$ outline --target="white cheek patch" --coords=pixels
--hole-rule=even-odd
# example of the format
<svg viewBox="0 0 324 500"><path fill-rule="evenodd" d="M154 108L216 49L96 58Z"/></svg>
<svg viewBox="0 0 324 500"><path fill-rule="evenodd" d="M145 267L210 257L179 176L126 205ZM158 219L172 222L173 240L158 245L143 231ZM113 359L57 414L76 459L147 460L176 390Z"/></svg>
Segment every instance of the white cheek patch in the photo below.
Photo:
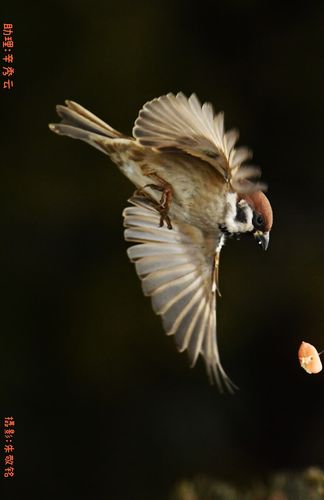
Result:
<svg viewBox="0 0 324 500"><path fill-rule="evenodd" d="M227 199L227 208L225 218L225 225L227 230L231 233L243 233L253 231L254 227L252 222L253 214L252 210L245 200L241 200L239 203L240 207L244 210L246 221L245 222L241 222L236 219L237 213L237 195L234 193L228 193L226 197Z"/></svg>

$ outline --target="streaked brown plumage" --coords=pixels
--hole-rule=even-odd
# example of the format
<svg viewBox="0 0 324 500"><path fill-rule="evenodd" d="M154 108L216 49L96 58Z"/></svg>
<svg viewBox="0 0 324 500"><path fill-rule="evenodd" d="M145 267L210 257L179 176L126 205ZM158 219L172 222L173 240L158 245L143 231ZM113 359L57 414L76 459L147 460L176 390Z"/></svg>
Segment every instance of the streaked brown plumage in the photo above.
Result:
<svg viewBox="0 0 324 500"><path fill-rule="evenodd" d="M219 254L227 234L253 233L263 247L267 248L272 222L272 211L269 201L262 192L266 185L258 181L260 170L256 167L242 164L252 156L247 148L234 148L239 133L234 130L224 133L223 113L215 115L211 105L206 102L202 107L194 93L188 100L181 92L176 95L168 94L145 104L136 121L133 130L133 137L128 137L118 132L79 105L71 101L66 101L66 106L57 106L57 111L62 120L61 124L50 124L50 128L56 133L85 141L108 155L137 188L130 201L132 205L124 210L125 239L138 244L129 248L128 255L135 264L145 295L151 296L153 309L161 316L166 333L174 334L179 351L187 349L193 366L200 353L204 358L209 376L221 387L223 383L230 390L234 387L224 371L220 362L216 339L216 294L218 287Z"/></svg>

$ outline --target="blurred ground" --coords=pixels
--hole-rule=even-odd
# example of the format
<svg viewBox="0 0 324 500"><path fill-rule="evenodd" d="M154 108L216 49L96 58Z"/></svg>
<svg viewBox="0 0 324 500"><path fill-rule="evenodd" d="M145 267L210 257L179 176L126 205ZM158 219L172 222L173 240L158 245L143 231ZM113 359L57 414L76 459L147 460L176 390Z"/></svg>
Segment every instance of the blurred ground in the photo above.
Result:
<svg viewBox="0 0 324 500"><path fill-rule="evenodd" d="M49 4L12 2L4 7L3 20L15 24L15 89L1 93L1 311L0 416L16 416L16 478L5 482L7 498L69 498L158 500L168 498L180 480L203 475L238 487L253 481L261 481L282 470L297 471L310 466L324 466L323 375L309 376L298 366L296 353L301 340L307 340L322 350L324 302L323 217L324 180L323 157L323 34L324 6L322 2L205 1L190 4L182 1L122 2L81 0ZM223 252L221 274L222 297L218 305L218 336L224 367L241 389L235 396L221 395L208 385L202 364L190 371L185 354L177 354L172 338L165 338L159 319L155 317L126 254L121 213L133 188L105 156L83 144L53 135L46 124L55 120L55 105L69 98L82 104L120 130L129 133L138 111L145 101L169 91L196 92L200 99L213 102L216 110L224 110L227 127L237 126L241 132L240 144L250 146L268 184L275 217L269 251L263 254L253 241L229 242Z"/></svg>
<svg viewBox="0 0 324 500"><path fill-rule="evenodd" d="M271 477L265 482L257 481L254 485L240 489L230 484L223 482L214 480L204 477L198 477L191 481L183 481L178 484L174 491L173 500L301 500L305 499L310 500L320 500L324 498L324 479L323 470L312 467L298 473L277 473Z"/></svg>

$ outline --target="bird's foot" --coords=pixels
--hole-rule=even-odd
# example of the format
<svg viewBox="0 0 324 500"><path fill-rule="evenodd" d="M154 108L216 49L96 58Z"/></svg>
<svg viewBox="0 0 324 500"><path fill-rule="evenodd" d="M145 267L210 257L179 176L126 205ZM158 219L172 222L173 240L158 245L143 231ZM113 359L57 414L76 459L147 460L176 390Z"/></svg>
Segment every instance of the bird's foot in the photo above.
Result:
<svg viewBox="0 0 324 500"><path fill-rule="evenodd" d="M219 251L215 253L214 258L213 264L212 281L212 291L214 294L217 290L219 296L221 297L221 294L219 286L219 265L220 255L220 251Z"/></svg>
<svg viewBox="0 0 324 500"><path fill-rule="evenodd" d="M160 222L159 226L163 227L165 222L168 229L172 229L171 221L169 215L168 215L173 196L173 191L171 185L154 172L145 175L154 179L159 183L153 184L155 183L145 185L144 187L137 190L135 194L138 195L142 195L150 199L152 203L160 214ZM144 188L149 188L163 193L158 203Z"/></svg>

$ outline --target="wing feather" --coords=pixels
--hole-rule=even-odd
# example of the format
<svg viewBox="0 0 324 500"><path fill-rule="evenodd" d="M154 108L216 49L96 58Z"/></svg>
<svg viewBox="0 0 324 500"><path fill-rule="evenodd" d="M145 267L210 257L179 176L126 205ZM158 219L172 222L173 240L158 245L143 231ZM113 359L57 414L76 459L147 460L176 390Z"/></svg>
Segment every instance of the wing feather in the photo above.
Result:
<svg viewBox="0 0 324 500"><path fill-rule="evenodd" d="M175 321L185 305L186 305L200 284L200 280L199 276L192 280L192 276L188 275L184 279L180 278L163 286L152 294L152 303L154 311L158 314L163 315L167 313L172 318L171 321ZM187 283L189 279L191 283Z"/></svg>
<svg viewBox="0 0 324 500"><path fill-rule="evenodd" d="M211 316L215 315L214 311L211 311L209 301L205 299L204 302L204 306L198 318L198 322L192 333L187 347L192 366L194 366L201 351L202 344L204 339L208 333L208 325L210 321ZM217 334L215 330L214 335Z"/></svg>
<svg viewBox="0 0 324 500"><path fill-rule="evenodd" d="M146 103L140 112L134 124L133 133L134 137L141 145L151 147L163 151L170 151L179 150L192 156L196 156L212 165L223 177L225 182L229 182L232 189L239 192L249 192L266 189L266 185L250 179L250 170L241 169L242 163L251 158L252 152L246 148L234 148L240 134L235 129L225 132L224 127L224 116L222 112L215 114L211 103L204 103L202 107L195 93L188 98L180 92L176 95L169 93ZM241 175L238 182L237 174Z"/></svg>
<svg viewBox="0 0 324 500"><path fill-rule="evenodd" d="M170 317L164 319L163 323L165 327L167 335L172 335L177 333L176 340L179 350L182 351L188 347L182 348L182 336L180 332L184 333L188 330L191 325L194 318L194 314L199 305L201 301L202 295L202 287L198 288L194 292L175 320ZM185 324L188 323L188 325Z"/></svg>
<svg viewBox="0 0 324 500"><path fill-rule="evenodd" d="M196 272L196 269L194 265L190 263L187 263L174 266L168 269L167 270L163 269L159 271L153 272L142 278L142 285L145 295L149 295L153 294L156 290L166 283L167 283L176 279Z"/></svg>
<svg viewBox="0 0 324 500"><path fill-rule="evenodd" d="M199 319L206 305L206 302L202 287L196 293L192 300L188 305L188 311L185 311L186 317L181 319L185 320L185 318L188 318L188 325L182 325L181 330L179 327L176 339L179 351L181 352L187 349L192 336L195 336L194 332L199 326ZM177 325L174 325L172 333L175 333Z"/></svg>
<svg viewBox="0 0 324 500"><path fill-rule="evenodd" d="M172 257L172 264L168 255L161 257L160 255L156 256L151 256L135 260L131 258L129 252L128 253L130 259L135 262L136 270L138 275L142 279L148 275L157 271L168 269L170 270L174 268L175 272L177 267L181 265L191 263L190 257L189 259L185 254L179 255L174 254Z"/></svg>
<svg viewBox="0 0 324 500"><path fill-rule="evenodd" d="M234 387L221 366L218 351L216 339L216 297L212 288L213 260L217 241L207 240L205 236L200 230L182 222L172 220L173 229L169 230L165 227L159 227L159 215L146 199L134 197L130 200L133 205L124 209L125 240L138 243L128 248L128 254L131 261L135 263L137 272L142 282L142 287L145 295L151 296L152 305L155 312L162 317L163 326L168 335L174 335L179 351L187 350L191 361L193 367L201 354L204 358L210 379L221 387L221 381L231 391ZM193 99L192 106L196 109L197 104ZM211 111L207 109L205 113L209 114Z"/></svg>

